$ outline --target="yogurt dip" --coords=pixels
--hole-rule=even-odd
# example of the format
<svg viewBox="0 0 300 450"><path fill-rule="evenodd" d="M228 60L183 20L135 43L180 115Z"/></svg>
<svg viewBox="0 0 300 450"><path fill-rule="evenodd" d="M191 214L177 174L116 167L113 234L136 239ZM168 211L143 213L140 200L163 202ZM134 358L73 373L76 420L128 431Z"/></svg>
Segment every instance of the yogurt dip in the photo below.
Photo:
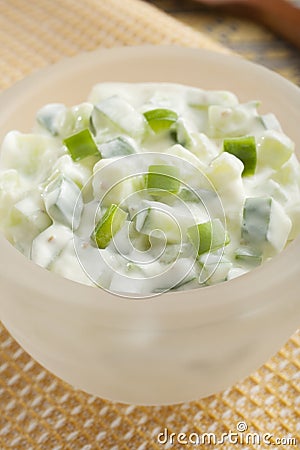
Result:
<svg viewBox="0 0 300 450"><path fill-rule="evenodd" d="M55 103L46 105L37 112L35 128L30 135L11 130L2 143L0 166L0 228L11 243L31 260L43 267L75 281L104 288L116 293L133 296L148 296L171 290L190 289L222 282L243 274L278 254L298 234L300 227L299 163L294 152L294 143L284 134L274 114L260 115L258 101L240 103L234 93L223 91L207 91L187 86L164 83L102 83L94 87L87 102L71 107Z"/></svg>

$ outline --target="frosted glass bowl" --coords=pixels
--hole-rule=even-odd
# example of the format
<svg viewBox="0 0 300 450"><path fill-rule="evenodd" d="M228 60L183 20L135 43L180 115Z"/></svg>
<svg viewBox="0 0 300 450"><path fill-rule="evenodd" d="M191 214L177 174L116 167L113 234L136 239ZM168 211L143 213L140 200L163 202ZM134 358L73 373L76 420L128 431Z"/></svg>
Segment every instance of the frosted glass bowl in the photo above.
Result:
<svg viewBox="0 0 300 450"><path fill-rule="evenodd" d="M255 370L280 348L300 324L300 239L295 240L285 251L271 261L243 276L221 284L192 291L168 293L154 298L136 299L121 298L99 289L85 286L62 278L37 266L25 258L0 236L0 288L0 318L12 335L39 363L72 385L88 392L111 400L140 404L169 404L196 399L220 391ZM259 98L263 103L261 112L275 112L285 131L296 143L300 152L300 90L289 82L268 70L233 56L226 56L201 50L172 47L137 47L95 51L68 59L32 75L2 94L0 98L0 139L10 128L28 132L33 125L35 113L43 104L50 102L64 102L71 105L84 101L93 85L102 81L156 81L177 82L209 89L227 89L236 93L242 101Z"/></svg>

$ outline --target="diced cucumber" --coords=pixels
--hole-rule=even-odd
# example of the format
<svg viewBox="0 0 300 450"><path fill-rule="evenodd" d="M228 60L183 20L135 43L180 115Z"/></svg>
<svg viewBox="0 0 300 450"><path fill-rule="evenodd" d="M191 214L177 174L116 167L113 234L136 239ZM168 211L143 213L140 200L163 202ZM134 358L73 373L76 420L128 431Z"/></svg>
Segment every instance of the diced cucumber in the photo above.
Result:
<svg viewBox="0 0 300 450"><path fill-rule="evenodd" d="M52 175L49 180L49 182L57 178L58 174L73 181L81 190L89 180L91 176L91 171L87 167L82 164L78 162L73 161L70 155L66 154L58 159L54 165Z"/></svg>
<svg viewBox="0 0 300 450"><path fill-rule="evenodd" d="M261 138L258 144L258 165L261 167L269 167L275 170L277 170L281 168L283 164L285 164L294 152L294 144L290 138L281 133L274 131L266 131Z"/></svg>
<svg viewBox="0 0 300 450"><path fill-rule="evenodd" d="M285 190L287 187L287 192L293 193L293 196L297 192L300 186L300 166L297 158L295 154L292 154L288 161L279 168L276 172L272 174L271 178L281 185Z"/></svg>
<svg viewBox="0 0 300 450"><path fill-rule="evenodd" d="M285 186L280 185L279 183L275 181L271 178L268 178L264 183L263 188L263 190L261 186L257 186L257 191L262 194L262 192L267 196L269 196L273 198L281 204L281 205L285 207L289 202L289 195L287 191Z"/></svg>
<svg viewBox="0 0 300 450"><path fill-rule="evenodd" d="M179 191L180 187L180 182L179 178L180 172L179 168L175 166L165 165L151 165L148 169L146 188L149 189L152 195L161 195L164 191L175 194Z"/></svg>
<svg viewBox="0 0 300 450"><path fill-rule="evenodd" d="M202 162L208 163L215 157L219 154L219 150L216 144L203 133L199 133L196 127L191 124L184 118L180 117L174 125L174 129L175 137L178 143L189 150Z"/></svg>
<svg viewBox="0 0 300 450"><path fill-rule="evenodd" d="M224 139L223 144L223 149L224 151L232 154L241 160L244 166L243 173L242 171L242 176L247 176L255 174L257 156L256 153L256 146L255 137L251 136L245 137L228 139Z"/></svg>
<svg viewBox="0 0 300 450"><path fill-rule="evenodd" d="M165 246L164 250L159 258L159 261L164 264L170 264L172 263L179 258L187 258L191 256L191 252L192 248L190 244L191 243L182 243L180 244L170 244L166 246Z"/></svg>
<svg viewBox="0 0 300 450"><path fill-rule="evenodd" d="M136 224L140 229L140 232L149 236L150 235L159 239L166 239L167 243L180 243L183 239L180 227L176 220L165 211L158 208L149 208L143 215L144 222L142 226L141 224L142 220L139 221L138 219L141 215L140 211L137 215Z"/></svg>
<svg viewBox="0 0 300 450"><path fill-rule="evenodd" d="M99 201L92 200L84 205L81 217L80 224L77 230L76 229L76 234L79 238L83 239L88 237L88 242L90 241L90 237L94 229L94 224L98 222L102 216L104 212L100 206Z"/></svg>
<svg viewBox="0 0 300 450"><path fill-rule="evenodd" d="M83 259L82 254L78 255L74 245L73 239L70 239L61 251L58 257L54 258L54 259L47 268L55 273L73 281L81 283L92 286L94 286L92 274L87 271L85 265L82 260ZM99 273L99 257L96 261L98 265L95 265ZM87 249L88 255L91 258L91 249ZM94 247L92 250L96 250Z"/></svg>
<svg viewBox="0 0 300 450"><path fill-rule="evenodd" d="M240 104L234 107L226 107L213 105L209 107L208 114L209 118L210 136L215 138L234 137L238 137L246 135L252 132L257 125L258 121L258 115L257 110L258 102L250 102L245 104Z"/></svg>
<svg viewBox="0 0 300 450"><path fill-rule="evenodd" d="M33 239L53 223L44 209L43 201L42 201L40 192L30 192L21 200L16 203L11 209L9 216L9 224L7 227L5 234L8 240L19 250L26 256L30 258L30 252Z"/></svg>
<svg viewBox="0 0 300 450"><path fill-rule="evenodd" d="M209 189L202 189L182 188L178 195L178 198L181 199L193 215L195 219L195 223L201 223L206 221L210 219L210 217L220 218L224 218L224 212L223 205L218 195L215 190Z"/></svg>
<svg viewBox="0 0 300 450"><path fill-rule="evenodd" d="M213 185L216 189L221 191L225 189L228 185L238 179L243 192L243 185L241 177L244 167L240 159L229 153L223 152L216 158L212 162L207 172L208 177L212 181Z"/></svg>
<svg viewBox="0 0 300 450"><path fill-rule="evenodd" d="M175 123L178 118L178 114L174 111L169 109L163 108L159 108L150 110L144 112L144 116L152 130L156 133L158 133L169 129L173 123Z"/></svg>
<svg viewBox="0 0 300 450"><path fill-rule="evenodd" d="M193 289L200 287L199 282L196 275L194 271L190 271L192 272L187 276L184 279L173 286L168 288L155 288L153 292L156 293L162 293L170 291L179 291Z"/></svg>
<svg viewBox="0 0 300 450"><path fill-rule="evenodd" d="M73 234L69 227L59 224L53 224L41 233L34 239L32 243L31 256L31 260L37 264L45 268L49 268L49 267L60 254L65 247L68 243L73 238Z"/></svg>
<svg viewBox="0 0 300 450"><path fill-rule="evenodd" d="M86 102L81 103L81 104L73 106L70 110L73 122L73 127L72 132L75 133L90 128L90 120L92 112L94 108L93 104Z"/></svg>
<svg viewBox="0 0 300 450"><path fill-rule="evenodd" d="M133 143L132 143L128 140L130 139L120 136L116 138L111 140L104 143L99 146L99 150L102 156L102 158L110 158L120 156L125 156L127 155L136 153L136 150Z"/></svg>
<svg viewBox="0 0 300 450"><path fill-rule="evenodd" d="M133 222L128 220L125 220L124 224L120 230L114 235L114 239L110 241L110 246L115 251L121 255L127 255L131 254L132 259L134 253L136 256L136 262L140 262L139 252L141 256L144 255L150 247L149 237L145 235L138 232L137 231Z"/></svg>
<svg viewBox="0 0 300 450"><path fill-rule="evenodd" d="M199 276L199 283L202 284L211 285L216 284L222 282L226 280L229 272L232 268L232 263L224 259L219 258L219 261L215 264L206 264L203 266Z"/></svg>
<svg viewBox="0 0 300 450"><path fill-rule="evenodd" d="M93 240L100 249L103 249L107 247L111 240L115 235L123 226L127 217L127 213L116 205L117 204L112 204L107 210L100 220L96 226L94 231L92 235Z"/></svg>
<svg viewBox="0 0 300 450"><path fill-rule="evenodd" d="M195 189L186 187L182 187L178 193L178 197L184 202L200 203L206 205L216 200L217 195L215 191L201 188Z"/></svg>
<svg viewBox="0 0 300 450"><path fill-rule="evenodd" d="M139 208L135 213L133 219L138 231L151 237L165 240L169 244L176 244L188 241L187 240L186 235L188 228L196 223L194 211L190 210L187 206L181 204L170 206L164 203L157 201L145 201L145 200L140 203ZM201 208L199 214L202 218L203 212Z"/></svg>
<svg viewBox="0 0 300 450"><path fill-rule="evenodd" d="M113 203L121 204L123 202L134 192L140 189L140 184L143 184L143 175L137 175L136 173L138 169L132 164L132 160L128 160L127 158L103 158L94 166L93 173L94 173L92 182L93 188L94 198L100 201L103 207L108 207Z"/></svg>
<svg viewBox="0 0 300 450"><path fill-rule="evenodd" d="M194 189L186 187L182 187L179 192L178 195L179 198L184 202L191 202L198 203L202 202L201 191L203 190L198 189Z"/></svg>
<svg viewBox="0 0 300 450"><path fill-rule="evenodd" d="M190 241L195 248L198 255L208 252L212 252L229 244L230 240L228 235L222 224L222 222L218 219L214 219L207 222L201 223L194 225L187 230L187 234Z"/></svg>
<svg viewBox="0 0 300 450"><path fill-rule="evenodd" d="M193 261L189 258L180 258L173 264L164 267L156 261L145 264L141 267L142 271L138 270L134 271L128 270L121 273L115 273L112 279L110 289L116 292L128 292L134 294L146 294L166 292L177 287L182 286L186 283L190 282L195 279L195 273L193 267Z"/></svg>
<svg viewBox="0 0 300 450"><path fill-rule="evenodd" d="M57 103L48 104L42 107L38 112L36 116L37 123L40 125L40 129L44 129L54 136L59 136L60 138L64 138L90 127L90 116L94 106L90 103L85 102L68 109L65 105Z"/></svg>
<svg viewBox="0 0 300 450"><path fill-rule="evenodd" d="M155 288L152 290L155 292L161 291L160 292L172 290L182 287L186 284L191 282L195 280L196 274L194 266L194 262L193 258L180 257L175 262L170 265L165 267L165 270L162 271L160 270L159 276L156 277L154 281Z"/></svg>
<svg viewBox="0 0 300 450"><path fill-rule="evenodd" d="M247 198L245 202L243 215L242 236L242 241L248 244L260 244L266 241L271 213L272 198L264 198L259 197L255 198Z"/></svg>
<svg viewBox="0 0 300 450"><path fill-rule="evenodd" d="M95 142L91 134L91 132L87 129L85 129L64 139L63 143L67 148L74 162L75 161L79 161L88 157L93 156L97 156L101 159L101 155Z"/></svg>
<svg viewBox="0 0 300 450"><path fill-rule="evenodd" d="M261 264L262 262L262 256L261 252L248 246L249 247L245 246L244 247L240 247L236 249L234 253L235 255L235 259L240 262L250 266L257 266Z"/></svg>
<svg viewBox="0 0 300 450"><path fill-rule="evenodd" d="M196 156L197 156L202 163L208 164L221 153L216 142L206 136L206 134L197 132L198 133L192 133L192 139L191 143L188 148Z"/></svg>
<svg viewBox="0 0 300 450"><path fill-rule="evenodd" d="M241 174L244 167L242 162L232 154L224 152L212 161L212 162L206 173L218 195L218 203L216 203L219 218L221 219L225 215L227 222L228 229L235 233L239 231L241 226L243 207L245 195L245 189ZM219 215L221 211L223 215Z"/></svg>
<svg viewBox="0 0 300 450"><path fill-rule="evenodd" d="M115 94L114 96L107 98L96 105L95 106L92 115L92 122L96 132L102 128L112 127L116 130L121 130L130 136L138 138L143 136L145 132L146 122L144 116L133 108L130 103Z"/></svg>
<svg viewBox="0 0 300 450"><path fill-rule="evenodd" d="M145 222L149 215L151 209L150 207L146 207L146 208L139 210L135 216L135 227L138 232L141 232L142 228L143 229Z"/></svg>
<svg viewBox="0 0 300 450"><path fill-rule="evenodd" d="M78 187L72 180L62 176L59 176L51 182L46 188L43 195L45 206L47 212L54 222L58 222L75 230L79 227L83 206L83 202L80 189Z"/></svg>
<svg viewBox="0 0 300 450"><path fill-rule="evenodd" d="M261 120L265 129L270 130L274 130L280 132L282 132L282 129L279 122L274 114L270 113L260 116L260 118Z"/></svg>
<svg viewBox="0 0 300 450"><path fill-rule="evenodd" d="M174 288L168 289L171 291L184 291L197 288L199 287L199 282L197 278L192 272L190 276L185 278L184 280L173 287Z"/></svg>
<svg viewBox="0 0 300 450"><path fill-rule="evenodd" d="M19 201L24 195L24 190L26 193L26 186L23 185L18 172L14 169L10 169L0 173L0 228L3 229L8 225L10 214L11 209L15 203Z"/></svg>
<svg viewBox="0 0 300 450"><path fill-rule="evenodd" d="M250 246L263 252L263 257L266 258L280 252L286 244L291 228L291 221L280 204L271 198L254 197L252 198L246 198L243 215L242 234L242 243Z"/></svg>
<svg viewBox="0 0 300 450"><path fill-rule="evenodd" d="M238 267L234 267L230 269L228 274L227 277L227 281L228 281L243 275L249 271L249 269L242 268Z"/></svg>
<svg viewBox="0 0 300 450"><path fill-rule="evenodd" d="M123 225L118 232L114 235L114 239L110 241L111 248L116 252L122 255L127 255L131 252L136 248L134 244L133 233L134 224L130 220L125 220ZM139 234L135 232L134 234ZM142 249L145 250L145 248Z"/></svg>
<svg viewBox="0 0 300 450"><path fill-rule="evenodd" d="M36 196L31 195L26 197L15 204L12 210L12 214L14 223L17 224L21 223L24 228L24 234L28 234L25 232L26 224L36 230L36 235L43 231L51 225L52 221L43 208L43 203L40 197L40 193Z"/></svg>
<svg viewBox="0 0 300 450"><path fill-rule="evenodd" d="M199 170L201 174L205 173L206 168L205 166L196 155L181 145L179 144L175 144L167 149L164 153L180 158L187 162L191 164L190 169L186 163L181 166L181 180L186 182L195 177L195 168Z"/></svg>
<svg viewBox="0 0 300 450"><path fill-rule="evenodd" d="M297 201L286 208L286 212L291 220L292 224L292 225L289 236L288 235L288 240L292 240L296 238L299 235L300 231L300 200Z"/></svg>
<svg viewBox="0 0 300 450"><path fill-rule="evenodd" d="M60 134L62 130L65 123L65 118L67 113L67 109L65 105L58 103L52 103L44 106L37 112L36 119L39 124L48 131L54 136L56 136Z"/></svg>
<svg viewBox="0 0 300 450"><path fill-rule="evenodd" d="M188 105L197 108L203 108L208 107L211 105L229 106L230 107L238 105L238 100L236 96L232 93L228 91L207 91L196 88L189 88L186 93L186 97Z"/></svg>
<svg viewBox="0 0 300 450"><path fill-rule="evenodd" d="M193 144L193 140L192 133L197 131L190 126L184 118L181 117L175 122L174 127L175 136L177 143L189 149Z"/></svg>
<svg viewBox="0 0 300 450"><path fill-rule="evenodd" d="M28 185L35 185L48 177L57 158L61 153L54 138L50 136L39 134L24 134L17 131L11 131L5 137L2 145L0 158L1 164L1 169L12 169L16 170L24 181L28 182Z"/></svg>

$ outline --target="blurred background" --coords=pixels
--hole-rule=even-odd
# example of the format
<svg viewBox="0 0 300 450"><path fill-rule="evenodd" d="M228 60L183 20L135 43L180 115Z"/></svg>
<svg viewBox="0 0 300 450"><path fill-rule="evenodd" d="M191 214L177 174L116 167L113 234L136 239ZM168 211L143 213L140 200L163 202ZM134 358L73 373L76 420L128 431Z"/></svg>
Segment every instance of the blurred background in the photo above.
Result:
<svg viewBox="0 0 300 450"><path fill-rule="evenodd" d="M235 6L231 6L229 12L227 7L220 8L212 7L199 3L193 0L148 0L148 2L156 6L175 18L197 30L202 32L231 50L251 60L264 65L288 78L300 86L300 50L262 25L256 20L252 20L246 17L247 12L239 13L240 9ZM293 4L297 5L300 9L300 0L293 0ZM300 21L299 23L299 33L300 31Z"/></svg>

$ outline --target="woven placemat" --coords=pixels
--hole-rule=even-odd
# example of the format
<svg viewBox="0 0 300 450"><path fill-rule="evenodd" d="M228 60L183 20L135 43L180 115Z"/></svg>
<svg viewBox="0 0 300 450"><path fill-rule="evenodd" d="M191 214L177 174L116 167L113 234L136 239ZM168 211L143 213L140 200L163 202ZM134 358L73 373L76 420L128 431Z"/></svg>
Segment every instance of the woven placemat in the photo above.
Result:
<svg viewBox="0 0 300 450"><path fill-rule="evenodd" d="M284 348L258 371L224 392L201 400L175 406L163 407L140 407L117 404L93 397L72 388L49 373L28 356L1 326L0 331L0 450L8 449L25 450L34 449L57 450L62 449L91 450L95 449L112 450L122 449L145 450L168 448L201 448L192 444L178 443L171 445L159 444L157 437L166 427L170 433L187 433L190 437L204 433L213 433L220 438L223 432L236 431L238 422L247 424L249 433L269 433L283 441L271 447L290 449L300 447L299 405L300 401L300 372L299 368L300 334L294 334ZM33 71L68 56L99 47L109 47L117 45L134 45L146 43L165 44L175 43L195 47L204 47L216 50L227 51L207 37L178 22L146 3L135 0L32 0L0 0L0 88L4 89ZM251 444L204 444L200 447L210 449L216 448L233 449L271 448L265 443L260 446ZM297 440L284 445L288 437Z"/></svg>

